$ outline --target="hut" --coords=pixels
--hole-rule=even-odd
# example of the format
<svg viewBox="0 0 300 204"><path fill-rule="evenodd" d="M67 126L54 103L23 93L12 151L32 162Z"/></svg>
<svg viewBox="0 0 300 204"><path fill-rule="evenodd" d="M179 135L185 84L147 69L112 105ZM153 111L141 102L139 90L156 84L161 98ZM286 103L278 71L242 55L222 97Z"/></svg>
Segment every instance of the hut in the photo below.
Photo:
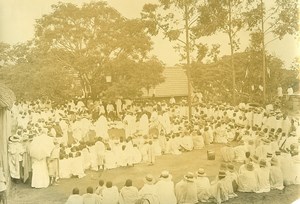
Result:
<svg viewBox="0 0 300 204"><path fill-rule="evenodd" d="M11 134L11 112L10 110L16 98L13 92L3 84L0 83L0 166L2 166L4 170L5 176L7 177L7 181L9 181L9 169L8 164L7 145L8 138Z"/></svg>

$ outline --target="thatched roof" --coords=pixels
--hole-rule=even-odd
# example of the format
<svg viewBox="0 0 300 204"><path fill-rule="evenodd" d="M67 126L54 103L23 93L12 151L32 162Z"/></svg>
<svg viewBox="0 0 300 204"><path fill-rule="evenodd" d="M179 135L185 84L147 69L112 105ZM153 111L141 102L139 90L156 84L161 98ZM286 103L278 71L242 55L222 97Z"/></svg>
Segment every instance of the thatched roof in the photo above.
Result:
<svg viewBox="0 0 300 204"><path fill-rule="evenodd" d="M11 108L13 104L16 99L16 98L12 90L11 90L3 84L1 82L0 84L0 108L9 108L9 109Z"/></svg>

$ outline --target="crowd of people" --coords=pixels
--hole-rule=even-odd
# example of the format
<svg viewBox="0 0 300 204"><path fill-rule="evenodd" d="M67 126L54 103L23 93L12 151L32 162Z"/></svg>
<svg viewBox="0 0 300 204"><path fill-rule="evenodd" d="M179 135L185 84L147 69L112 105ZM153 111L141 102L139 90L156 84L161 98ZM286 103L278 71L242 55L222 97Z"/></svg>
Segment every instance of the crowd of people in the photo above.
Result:
<svg viewBox="0 0 300 204"><path fill-rule="evenodd" d="M176 103L176 99L172 98L168 101L153 101L141 102L119 99L114 102L105 103L100 100L83 102L82 100L70 101L63 104L55 104L50 101L37 100L32 102L24 101L16 102L12 109L13 130L15 134L10 137L8 146L10 173L13 181L29 181L34 188L44 188L56 183L60 178L84 177L87 170L99 171L143 163L154 165L156 157L165 154L177 155L196 149L201 149L212 143L223 143L222 154L224 162L238 162L243 164L237 173L228 173L231 166L227 170L221 167L217 182L218 190L208 195L218 195L216 199L219 203L235 195L229 190L229 196L223 195L229 187L224 184L230 179L238 184L238 190L245 192L267 192L271 187L271 177L266 179L268 175L274 174L276 179L282 175L284 185L299 184L299 159L298 152L300 131L299 120L288 116L275 107L269 106L264 108L249 104L240 104L236 106L225 104L208 104L198 103L192 107L192 119L188 120L188 108L185 100ZM263 178L266 185L262 190L259 187ZM280 189L284 186L279 184L276 188ZM178 193L174 194L179 203ZM212 196L204 197L203 201ZM189 182L186 178L183 183ZM193 174L187 174L187 178ZM179 188L184 189L183 184ZM190 180L195 180L195 176Z"/></svg>
<svg viewBox="0 0 300 204"><path fill-rule="evenodd" d="M261 159L258 163L256 158L254 157L240 167L238 172L232 163L222 163L220 167L219 174L210 182L203 168L199 168L197 172L188 172L179 182L175 183L172 179L172 175L166 170L162 171L159 177L156 180L153 175L148 174L143 178L144 184L140 189L134 186L132 179L127 179L123 187L119 191L118 187L113 185L112 181L99 180L99 185L95 188L88 186L85 194L79 196L79 190L76 186L67 200L65 204L135 204L139 203L162 204L192 204L210 202L221 203L233 198L237 197L237 192L244 192L263 193L270 192L272 189L283 190L285 186L295 184L297 177L287 179L281 170L283 159L277 155L270 160L266 159Z"/></svg>

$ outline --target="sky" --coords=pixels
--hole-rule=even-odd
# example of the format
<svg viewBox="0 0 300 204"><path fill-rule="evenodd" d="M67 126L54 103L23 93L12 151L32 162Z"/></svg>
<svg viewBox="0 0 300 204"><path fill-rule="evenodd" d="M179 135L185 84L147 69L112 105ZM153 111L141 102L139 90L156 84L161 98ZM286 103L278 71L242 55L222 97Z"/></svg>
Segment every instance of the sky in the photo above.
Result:
<svg viewBox="0 0 300 204"><path fill-rule="evenodd" d="M34 37L34 28L35 20L42 17L42 15L47 14L51 12L51 5L60 2L57 0L0 0L0 41L11 44L21 43L31 39ZM300 55L300 50L296 48L299 47L299 42L290 36L286 36L282 41L275 41L267 46L268 51L280 58L284 61L287 68L288 68L295 57ZM155 55L168 66L173 66L176 64L180 63L180 59L179 54L175 51L173 47L176 44L168 42L168 39L163 39L163 35L159 35L152 38L154 45L151 54ZM117 10L124 16L128 18L136 18L140 17L140 13L144 4L147 3L155 3L159 0L106 0L109 4ZM206 44L217 43L221 44L221 55L230 54L230 49L227 36L223 35L216 35L215 37L203 38L202 43L208 43ZM90 2L90 0L59 0L62 2L68 2L80 5L85 2ZM241 42L243 45L247 45L248 37L248 33L241 33ZM246 46L241 46L241 52L245 47Z"/></svg>

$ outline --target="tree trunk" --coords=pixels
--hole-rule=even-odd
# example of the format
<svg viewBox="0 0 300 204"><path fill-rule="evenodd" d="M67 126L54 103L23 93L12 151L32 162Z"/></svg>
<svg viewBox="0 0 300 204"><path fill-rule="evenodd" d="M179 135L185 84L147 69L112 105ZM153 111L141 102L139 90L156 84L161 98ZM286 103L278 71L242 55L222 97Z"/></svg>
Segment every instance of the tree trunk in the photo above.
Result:
<svg viewBox="0 0 300 204"><path fill-rule="evenodd" d="M188 108L189 120L193 119L192 118L192 109L191 92L191 82L190 65L190 48L189 35L189 31L188 18L189 20L188 7L186 3L184 9L185 21L185 28L186 46L186 56L187 64L186 69L187 73L188 89Z"/></svg>
<svg viewBox="0 0 300 204"><path fill-rule="evenodd" d="M262 31L261 29L262 35L262 63L263 79L263 103L265 106L266 100L266 67L265 62L266 64L265 59L265 41L264 37L265 39L264 32L265 32L264 29L264 13L263 0L261 0L261 27Z"/></svg>
<svg viewBox="0 0 300 204"><path fill-rule="evenodd" d="M232 78L232 87L233 101L233 105L236 105L236 76L234 62L234 49L233 44L232 27L232 18L231 13L232 15L231 4L231 0L227 1L229 2L229 33L228 32L230 43L231 59Z"/></svg>

